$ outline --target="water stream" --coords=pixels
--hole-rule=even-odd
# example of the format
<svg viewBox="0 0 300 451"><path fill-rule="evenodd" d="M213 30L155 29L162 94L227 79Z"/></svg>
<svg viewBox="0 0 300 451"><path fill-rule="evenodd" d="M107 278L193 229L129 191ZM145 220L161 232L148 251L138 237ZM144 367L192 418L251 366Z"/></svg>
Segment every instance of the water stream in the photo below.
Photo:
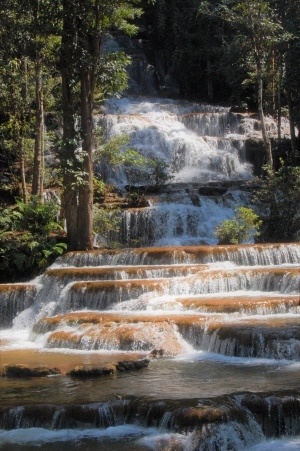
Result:
<svg viewBox="0 0 300 451"><path fill-rule="evenodd" d="M229 109L155 99L125 99L107 104L106 116L99 118L110 135L125 131L131 135L131 144L153 158L160 155L171 165L174 178L168 191L161 198L155 195L149 208L124 213L123 239L125 243L138 236L143 247L68 253L59 259L43 275L28 283L0 285L1 328L0 333L0 363L2 371L15 364L37 367L46 366L60 369L60 374L43 377L1 377L0 424L0 449L7 450L117 450L220 451L300 449L300 400L299 381L300 359L300 243L248 244L237 246L216 246L213 228L221 220L232 215L235 207L249 200L247 189L234 185L237 180L247 184L253 177L250 163L245 160L243 146L248 132L256 127L252 119L230 113ZM110 374L81 378L68 373L76 367L94 368L107 365L117 369L118 362L141 361L149 358L149 365L139 370L112 370ZM120 166L110 177L122 190L126 185L144 185L148 180L143 171L133 174ZM220 183L227 188L222 193L200 194L198 186Z"/></svg>

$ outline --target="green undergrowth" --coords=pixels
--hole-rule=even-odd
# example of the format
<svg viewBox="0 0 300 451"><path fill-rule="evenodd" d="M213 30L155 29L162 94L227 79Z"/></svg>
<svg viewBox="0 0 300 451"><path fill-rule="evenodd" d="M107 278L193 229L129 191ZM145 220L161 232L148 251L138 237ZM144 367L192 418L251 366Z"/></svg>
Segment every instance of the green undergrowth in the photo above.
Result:
<svg viewBox="0 0 300 451"><path fill-rule="evenodd" d="M0 219L0 282L4 283L30 279L40 273L60 255L66 251L67 247L66 241L61 226L56 218L59 209L59 205L53 201L41 204L37 198L32 197L29 203L24 203L18 199L15 205L2 209Z"/></svg>

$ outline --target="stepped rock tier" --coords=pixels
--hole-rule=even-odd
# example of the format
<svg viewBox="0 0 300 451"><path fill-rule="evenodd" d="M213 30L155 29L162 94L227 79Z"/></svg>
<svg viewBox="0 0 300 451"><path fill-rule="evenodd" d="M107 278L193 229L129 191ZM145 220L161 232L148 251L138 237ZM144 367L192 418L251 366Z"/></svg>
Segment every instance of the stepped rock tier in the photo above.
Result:
<svg viewBox="0 0 300 451"><path fill-rule="evenodd" d="M0 285L1 320L3 328L1 333L2 397L0 408L0 443L32 447L45 446L50 450L58 446L96 447L100 440L103 449L241 450L259 445L263 451L264 441L296 443L300 434L300 403L299 380L300 356L300 276L299 265L300 243L214 246L189 246L141 248L69 253L60 258L42 276L27 284ZM14 387L18 387L18 396L11 398Z"/></svg>

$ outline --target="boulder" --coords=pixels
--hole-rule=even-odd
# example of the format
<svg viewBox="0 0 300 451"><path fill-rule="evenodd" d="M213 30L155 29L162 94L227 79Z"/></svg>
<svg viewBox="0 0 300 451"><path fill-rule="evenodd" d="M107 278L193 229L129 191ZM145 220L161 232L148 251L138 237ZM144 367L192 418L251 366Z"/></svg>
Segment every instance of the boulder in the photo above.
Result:
<svg viewBox="0 0 300 451"><path fill-rule="evenodd" d="M112 363L109 363L103 366L78 366L73 369L66 374L73 377L82 378L87 378L100 377L105 375L109 375L117 372L132 371L139 370L148 366L151 360L147 359L142 359L140 360L131 360L121 361L116 364Z"/></svg>
<svg viewBox="0 0 300 451"><path fill-rule="evenodd" d="M2 376L7 377L14 377L18 378L27 377L42 377L62 374L58 368L53 368L46 366L30 367L25 365L19 364L15 364L13 365L4 365L4 371Z"/></svg>
<svg viewBox="0 0 300 451"><path fill-rule="evenodd" d="M67 375L80 378L98 377L100 376L109 375L114 373L118 370L117 369L116 365L111 363L105 364L107 365L97 367L95 366L77 366L73 369L67 373Z"/></svg>

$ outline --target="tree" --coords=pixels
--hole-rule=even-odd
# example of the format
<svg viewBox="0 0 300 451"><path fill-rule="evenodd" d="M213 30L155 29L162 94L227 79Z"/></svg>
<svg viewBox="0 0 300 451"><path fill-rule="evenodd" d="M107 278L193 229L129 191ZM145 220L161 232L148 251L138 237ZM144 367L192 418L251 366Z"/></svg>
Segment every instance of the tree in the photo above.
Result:
<svg viewBox="0 0 300 451"><path fill-rule="evenodd" d="M292 167L283 163L277 171L266 168L266 175L262 180L262 185L256 192L254 196L254 201L261 212L263 220L262 237L264 241L275 242L295 240L299 240L300 222L299 210L300 194L300 166Z"/></svg>
<svg viewBox="0 0 300 451"><path fill-rule="evenodd" d="M63 126L63 143L62 158L64 173L64 191L63 195L68 237L71 249L91 249L93 245L92 223L93 188L93 112L95 97L98 89L102 92L102 96L113 87L114 92L124 87L124 64L129 60L122 58L106 58L103 49L103 40L110 29L118 29L128 34L134 33L137 29L130 21L141 14L141 10L133 6L134 2L89 0L83 2L76 0L70 1L62 0L63 12L63 23L61 57L62 91ZM116 66L115 77L119 75L117 82L105 78L104 74L112 71L112 65ZM78 134L76 127L76 115L80 118L79 123L80 129ZM103 82L98 86L98 81ZM76 100L79 93L79 101Z"/></svg>
<svg viewBox="0 0 300 451"><path fill-rule="evenodd" d="M290 38L285 48L284 57L285 71L284 84L287 100L289 112L292 155L293 160L297 161L299 149L297 149L296 138L296 129L298 129L298 135L299 137L300 123L300 83L299 79L300 63L300 0L285 0L282 13L282 22L286 32L289 34Z"/></svg>
<svg viewBox="0 0 300 451"><path fill-rule="evenodd" d="M2 26L0 32L1 43L0 48L1 56L3 97L9 92L8 100L4 98L3 102L6 106L10 119L7 125L14 123L14 137L11 135L11 145L16 146L19 154L23 197L26 201L26 186L28 181L25 180L25 164L26 150L24 145L30 143L30 148L34 147L33 156L33 168L31 193L42 198L43 186L43 154L44 110L43 87L45 76L45 59L49 70L53 70L53 50L57 43L57 38L53 39L53 32L57 33L57 20L53 20L57 12L57 0L34 0L28 3L27 0L8 0L0 10L0 17ZM5 61L10 61L6 65Z"/></svg>
<svg viewBox="0 0 300 451"><path fill-rule="evenodd" d="M277 16L276 11L268 0L251 0L247 1L233 0L221 0L216 7L209 2L205 1L201 4L200 12L205 14L219 17L231 24L236 31L233 40L242 38L249 52L249 74L251 74L251 69L254 68L254 73L257 85L257 98L258 110L261 123L262 133L265 148L268 160L268 164L272 169L273 165L273 158L270 139L267 132L265 123L263 87L267 69L267 65L275 45L284 38L284 31Z"/></svg>
<svg viewBox="0 0 300 451"><path fill-rule="evenodd" d="M7 113L7 121L1 126L4 139L3 145L8 147L11 152L15 152L19 163L21 182L22 197L25 203L27 198L26 178L25 173L26 147L26 139L30 130L29 111L30 94L28 84L28 74L31 68L26 53L26 35L21 32L24 30L24 18L19 3L15 0L10 0L7 4L0 7L0 20L1 24L0 33L1 90L0 94L2 110ZM11 34L12 29L17 31Z"/></svg>
<svg viewBox="0 0 300 451"><path fill-rule="evenodd" d="M218 244L239 244L247 241L252 240L259 234L259 230L262 224L262 222L257 214L249 207L241 206L236 209L233 219L229 219L222 222L215 230L215 235L218 239Z"/></svg>

